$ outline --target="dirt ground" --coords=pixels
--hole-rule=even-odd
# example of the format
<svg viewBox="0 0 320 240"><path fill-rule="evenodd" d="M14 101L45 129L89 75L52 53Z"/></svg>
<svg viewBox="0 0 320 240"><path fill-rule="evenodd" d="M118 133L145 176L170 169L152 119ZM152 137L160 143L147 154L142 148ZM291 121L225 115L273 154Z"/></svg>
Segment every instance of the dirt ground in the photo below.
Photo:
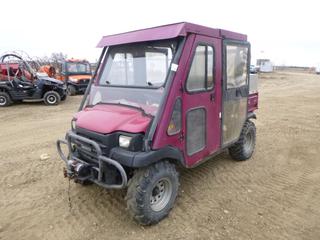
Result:
<svg viewBox="0 0 320 240"><path fill-rule="evenodd" d="M315 240L320 239L320 76L300 73L273 73L260 75L260 108L257 114L257 141L256 150L252 158L245 162L235 162L225 153L191 170L182 170L180 192L175 206L168 218L153 227L141 227L130 219L125 209L124 191L108 191L94 185L84 187L70 181L70 192L71 207L68 200L68 181L62 175L63 162L58 157L55 146L56 139L63 137L70 124L71 117L78 107L81 97L71 97L64 103L55 107L47 107L40 103L33 104L27 103L0 109L0 239L20 240L25 239L89 239L243 239L298 239ZM40 160L41 154L48 154L50 159Z"/></svg>

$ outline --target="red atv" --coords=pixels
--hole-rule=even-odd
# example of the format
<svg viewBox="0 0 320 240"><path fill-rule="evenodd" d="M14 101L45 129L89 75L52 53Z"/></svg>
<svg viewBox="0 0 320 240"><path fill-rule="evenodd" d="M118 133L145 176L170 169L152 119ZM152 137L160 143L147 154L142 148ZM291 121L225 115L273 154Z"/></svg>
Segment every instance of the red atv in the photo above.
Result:
<svg viewBox="0 0 320 240"><path fill-rule="evenodd" d="M176 170L177 165L187 168L194 167L227 149L232 158L240 161L249 159L253 154L256 138L256 128L251 119L256 118L254 111L257 107L258 95L254 88L250 94L250 87L257 86L249 81L250 61L250 46L245 35L224 30L210 28L189 23L179 23L110 36L103 37L99 44L103 49L95 76L90 83L78 112L72 120L72 128L66 135L66 140L58 140L57 145L59 154L66 164L66 175L81 183L92 182L108 189L128 188L126 198L129 211L138 222L145 225L157 223L167 215L173 206L178 193L179 183L179 176ZM64 142L68 147L68 154L63 153L61 146Z"/></svg>

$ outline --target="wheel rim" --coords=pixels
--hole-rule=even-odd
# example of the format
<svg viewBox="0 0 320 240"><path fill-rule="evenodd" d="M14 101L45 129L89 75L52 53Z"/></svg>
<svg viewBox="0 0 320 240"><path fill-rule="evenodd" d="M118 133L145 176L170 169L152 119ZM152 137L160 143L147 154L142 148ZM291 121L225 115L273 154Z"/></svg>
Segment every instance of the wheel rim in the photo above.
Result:
<svg viewBox="0 0 320 240"><path fill-rule="evenodd" d="M56 96L52 95L49 95L47 98L47 102L50 104L55 104L57 99Z"/></svg>
<svg viewBox="0 0 320 240"><path fill-rule="evenodd" d="M254 136L252 131L248 131L250 132L247 132L244 142L244 148L247 153L250 153L252 151L254 142Z"/></svg>
<svg viewBox="0 0 320 240"><path fill-rule="evenodd" d="M4 106L5 105L7 101L5 97L4 96L0 96L0 106Z"/></svg>
<svg viewBox="0 0 320 240"><path fill-rule="evenodd" d="M157 211L157 212L162 210L166 207L170 200L172 195L172 192L173 190L171 181L167 178L162 178L155 184L152 190L150 198L150 202L151 208L153 211Z"/></svg>

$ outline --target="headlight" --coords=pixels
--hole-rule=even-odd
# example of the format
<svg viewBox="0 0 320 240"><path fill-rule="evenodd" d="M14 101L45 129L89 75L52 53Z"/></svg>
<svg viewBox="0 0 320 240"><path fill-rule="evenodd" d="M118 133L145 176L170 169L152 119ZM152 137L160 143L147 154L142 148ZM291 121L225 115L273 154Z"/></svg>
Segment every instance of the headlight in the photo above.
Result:
<svg viewBox="0 0 320 240"><path fill-rule="evenodd" d="M128 148L130 145L130 143L132 139L132 137L121 135L119 137L119 146L124 148Z"/></svg>
<svg viewBox="0 0 320 240"><path fill-rule="evenodd" d="M71 121L71 129L74 130L75 130L76 126L76 120L74 117Z"/></svg>

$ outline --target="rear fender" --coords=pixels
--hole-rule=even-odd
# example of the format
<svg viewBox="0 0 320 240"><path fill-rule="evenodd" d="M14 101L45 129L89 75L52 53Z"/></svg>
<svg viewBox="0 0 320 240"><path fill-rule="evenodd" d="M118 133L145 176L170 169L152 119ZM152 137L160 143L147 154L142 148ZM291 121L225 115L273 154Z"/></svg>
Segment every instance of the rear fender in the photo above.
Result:
<svg viewBox="0 0 320 240"><path fill-rule="evenodd" d="M10 94L10 90L11 90L13 89L9 87L4 85L5 86L0 86L0 92L5 92L11 97L9 98L13 98L14 97Z"/></svg>
<svg viewBox="0 0 320 240"><path fill-rule="evenodd" d="M0 86L0 91L3 92L7 92L8 93L10 89L9 87L4 85L5 86Z"/></svg>

